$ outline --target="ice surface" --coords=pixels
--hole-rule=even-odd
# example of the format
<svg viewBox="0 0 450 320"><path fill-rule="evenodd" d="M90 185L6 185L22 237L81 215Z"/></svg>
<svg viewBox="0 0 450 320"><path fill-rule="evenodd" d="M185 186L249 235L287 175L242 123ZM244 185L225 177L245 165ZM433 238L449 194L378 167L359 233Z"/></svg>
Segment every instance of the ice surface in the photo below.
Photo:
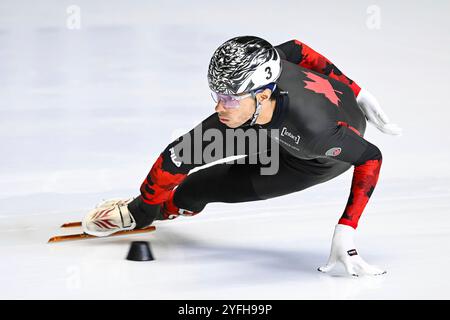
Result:
<svg viewBox="0 0 450 320"><path fill-rule="evenodd" d="M447 95L449 67L449 2L422 3L377 1L381 16L381 28L373 31L366 26L368 3L358 1L303 3L296 1L228 1L227 7L207 1L194 2L76 1L81 10L81 30L71 30L66 27L67 9L73 1L19 1L5 0L0 3L0 223L0 298L40 298L247 299L339 299L450 298L450 278L445 266L449 264L450 224L450 187L448 118L450 111ZM157 231L151 234L48 245L46 241L51 236L63 232L57 228L63 222L80 219L86 211L103 198L138 194L140 184L159 153L177 134L184 132L213 112L205 75L211 52L226 39L243 34L260 35L275 44L295 38L302 40L335 62L338 67L376 96L391 119L405 129L402 137L385 136L369 126L366 137L382 149L384 159L380 181L360 222L357 241L359 252L368 262L387 268L388 274L381 277L347 278L339 271L330 276L315 270L327 260L333 228L347 200L351 177L351 171L332 181L295 194L260 202L236 204L212 204L198 216L157 223ZM132 240L150 240L156 261L139 263L124 260Z"/></svg>

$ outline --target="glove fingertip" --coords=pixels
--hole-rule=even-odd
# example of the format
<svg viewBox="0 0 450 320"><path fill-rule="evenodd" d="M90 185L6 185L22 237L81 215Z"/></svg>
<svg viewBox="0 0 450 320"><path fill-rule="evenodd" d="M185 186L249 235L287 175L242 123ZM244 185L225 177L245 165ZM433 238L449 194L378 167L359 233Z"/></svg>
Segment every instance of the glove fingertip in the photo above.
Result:
<svg viewBox="0 0 450 320"><path fill-rule="evenodd" d="M332 268L334 266L330 266L328 265L326 266L319 267L316 269L320 272L325 273L329 272Z"/></svg>
<svg viewBox="0 0 450 320"><path fill-rule="evenodd" d="M390 122L390 120L388 116L383 112L380 112L379 115L380 119L385 123L386 123L386 124Z"/></svg>
<svg viewBox="0 0 450 320"><path fill-rule="evenodd" d="M319 267L316 269L320 272L324 272L323 273L327 272L325 268L323 267Z"/></svg>

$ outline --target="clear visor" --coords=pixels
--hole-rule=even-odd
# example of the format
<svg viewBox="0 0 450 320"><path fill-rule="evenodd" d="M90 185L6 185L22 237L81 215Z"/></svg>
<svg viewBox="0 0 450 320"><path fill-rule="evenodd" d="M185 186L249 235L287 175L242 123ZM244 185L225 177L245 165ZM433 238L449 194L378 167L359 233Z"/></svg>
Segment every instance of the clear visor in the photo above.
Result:
<svg viewBox="0 0 450 320"><path fill-rule="evenodd" d="M211 92L211 95L213 99L218 104L221 100L225 109L231 109L238 108L239 106L239 101L248 97L252 96L252 93L244 94L245 95L220 94L215 92Z"/></svg>

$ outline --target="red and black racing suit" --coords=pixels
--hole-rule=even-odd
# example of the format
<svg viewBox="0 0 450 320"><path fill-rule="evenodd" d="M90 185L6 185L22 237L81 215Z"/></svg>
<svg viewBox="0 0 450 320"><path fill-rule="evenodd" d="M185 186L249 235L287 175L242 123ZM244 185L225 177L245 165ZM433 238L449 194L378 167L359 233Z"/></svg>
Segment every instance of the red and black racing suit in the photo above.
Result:
<svg viewBox="0 0 450 320"><path fill-rule="evenodd" d="M346 76L327 59L298 40L292 40L275 47L282 58L282 73L277 81L278 87L285 92L277 97L275 111L269 124L252 126L257 129L279 129L279 169L275 175L261 175L261 164L248 164L228 163L211 166L188 175L190 170L206 163L189 164L172 161L173 151L181 142L184 137L189 136L193 141L195 128L167 146L158 158L141 186L141 194L129 206L130 211L135 218L139 228L149 224L155 219L164 219L176 217L181 207L188 213L195 214L202 210L208 203L215 202L235 203L267 199L299 191L334 178L354 166L353 176L349 199L339 222L356 228L360 217L377 183L382 160L381 152L377 147L363 138L366 126L366 120L355 99L360 90L359 86ZM203 131L213 128L223 131L229 128L219 120L215 112L199 125ZM203 150L210 142L203 142L202 146Z"/></svg>

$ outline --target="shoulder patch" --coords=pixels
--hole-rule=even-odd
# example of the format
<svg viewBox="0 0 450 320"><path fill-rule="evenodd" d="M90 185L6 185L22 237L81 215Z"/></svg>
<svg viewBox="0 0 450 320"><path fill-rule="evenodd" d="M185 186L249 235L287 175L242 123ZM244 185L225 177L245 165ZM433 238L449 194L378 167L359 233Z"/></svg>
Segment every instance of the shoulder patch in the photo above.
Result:
<svg viewBox="0 0 450 320"><path fill-rule="evenodd" d="M336 157L337 156L341 153L342 149L339 147L334 147L326 151L325 155L328 156Z"/></svg>

